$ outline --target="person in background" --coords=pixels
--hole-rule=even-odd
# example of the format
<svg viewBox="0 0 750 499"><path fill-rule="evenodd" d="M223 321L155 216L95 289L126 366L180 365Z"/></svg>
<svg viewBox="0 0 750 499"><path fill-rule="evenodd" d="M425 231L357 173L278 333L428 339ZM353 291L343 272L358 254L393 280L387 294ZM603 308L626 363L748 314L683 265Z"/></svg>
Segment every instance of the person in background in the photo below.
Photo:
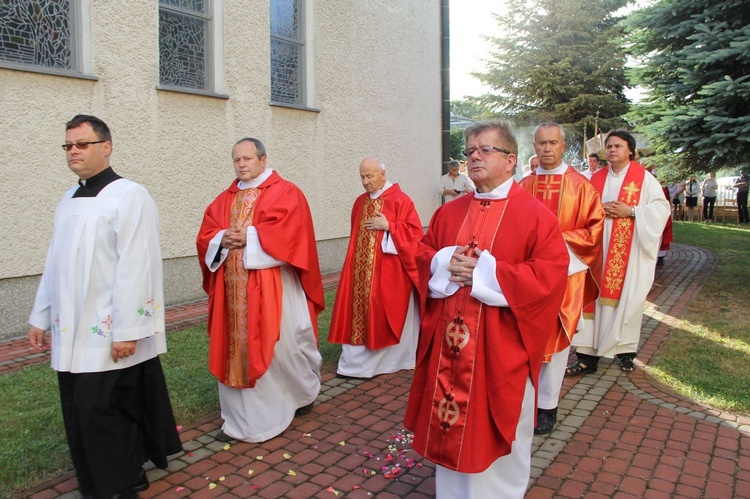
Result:
<svg viewBox="0 0 750 499"><path fill-rule="evenodd" d="M700 194L700 188L695 176L691 174L685 188L685 204L687 208L687 217L689 222L694 222L694 217L695 209L698 203L698 198Z"/></svg>
<svg viewBox="0 0 750 499"><path fill-rule="evenodd" d="M459 172L459 162L456 160L451 160L449 164L449 172L441 177L439 184L439 190L445 204L450 201L473 190L473 186L467 177Z"/></svg>
<svg viewBox="0 0 750 499"><path fill-rule="evenodd" d="M714 216L714 208L718 193L718 183L713 172L709 172L708 177L703 182L701 188L701 194L703 197L703 220L707 222L711 222L715 221Z"/></svg>
<svg viewBox="0 0 750 499"><path fill-rule="evenodd" d="M732 186L737 189L737 196L736 196L738 211L738 222L741 224L746 224L750 221L748 218L748 192L750 184L750 179L747 174L744 170L740 172L740 176Z"/></svg>

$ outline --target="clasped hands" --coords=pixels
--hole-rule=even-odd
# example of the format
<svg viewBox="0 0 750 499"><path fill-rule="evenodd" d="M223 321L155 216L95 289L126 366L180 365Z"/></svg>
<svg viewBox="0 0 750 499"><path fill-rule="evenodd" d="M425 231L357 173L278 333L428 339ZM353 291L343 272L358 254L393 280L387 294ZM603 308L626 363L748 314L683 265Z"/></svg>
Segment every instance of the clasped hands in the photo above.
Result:
<svg viewBox="0 0 750 499"><path fill-rule="evenodd" d="M610 201L602 203L605 212L606 218L625 218L630 217L633 210L631 206L623 202L619 201Z"/></svg>
<svg viewBox="0 0 750 499"><path fill-rule="evenodd" d="M466 245L456 249L451 258L448 269L451 274L449 281L456 283L461 287L468 286L472 286L473 282L473 272L477 265L478 259L482 252L477 248L470 245Z"/></svg>
<svg viewBox="0 0 750 499"><path fill-rule="evenodd" d="M382 212L376 211L373 217L365 220L364 224L364 228L370 230L378 230L389 231L389 223L386 217Z"/></svg>
<svg viewBox="0 0 750 499"><path fill-rule="evenodd" d="M247 243L247 227L231 227L226 229L221 241L221 246L230 249L241 249L245 247Z"/></svg>

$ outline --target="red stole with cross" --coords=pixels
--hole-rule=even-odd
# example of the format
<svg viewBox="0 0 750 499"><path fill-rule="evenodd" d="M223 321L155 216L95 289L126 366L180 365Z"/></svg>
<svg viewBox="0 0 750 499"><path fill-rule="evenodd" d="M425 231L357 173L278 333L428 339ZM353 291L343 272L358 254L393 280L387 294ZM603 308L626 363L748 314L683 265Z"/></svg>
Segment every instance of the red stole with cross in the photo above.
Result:
<svg viewBox="0 0 750 499"><path fill-rule="evenodd" d="M604 267L600 299L600 303L605 306L617 307L622 291L624 281L628 266L635 226L635 220L629 217L613 219L613 223ZM636 206L639 202L645 173L645 169L638 163L631 161L620 190L617 199L630 206ZM611 167L598 170L591 178L591 182L598 191L602 193Z"/></svg>
<svg viewBox="0 0 750 499"><path fill-rule="evenodd" d="M533 183L530 192L548 208L555 216L559 216L559 208L562 197L563 183L563 175L537 175L532 175Z"/></svg>

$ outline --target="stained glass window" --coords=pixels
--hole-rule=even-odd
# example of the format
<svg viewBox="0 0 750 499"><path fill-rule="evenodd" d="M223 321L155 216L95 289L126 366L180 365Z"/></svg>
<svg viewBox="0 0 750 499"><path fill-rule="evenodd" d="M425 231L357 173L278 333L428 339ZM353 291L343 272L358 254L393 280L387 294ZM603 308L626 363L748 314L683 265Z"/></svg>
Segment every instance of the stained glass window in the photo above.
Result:
<svg viewBox="0 0 750 499"><path fill-rule="evenodd" d="M160 0L159 21L159 56L160 84L194 89L211 90L209 74L209 51L210 17L208 13L208 1L196 0Z"/></svg>
<svg viewBox="0 0 750 499"><path fill-rule="evenodd" d="M301 21L301 0L270 0L271 47L271 100L275 102L302 105L303 101L302 91L303 87L304 49L304 34Z"/></svg>
<svg viewBox="0 0 750 499"><path fill-rule="evenodd" d="M71 0L0 0L0 61L67 70L75 69L73 50Z"/></svg>

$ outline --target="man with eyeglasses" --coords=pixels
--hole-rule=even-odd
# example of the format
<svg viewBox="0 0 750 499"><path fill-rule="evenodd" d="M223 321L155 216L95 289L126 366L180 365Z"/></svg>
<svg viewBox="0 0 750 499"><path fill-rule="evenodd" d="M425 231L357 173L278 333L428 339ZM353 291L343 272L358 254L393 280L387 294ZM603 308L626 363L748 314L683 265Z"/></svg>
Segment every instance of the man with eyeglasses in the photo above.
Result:
<svg viewBox="0 0 750 499"><path fill-rule="evenodd" d="M415 257L419 242L423 234L422 224L412 201L399 186L387 181L384 163L375 158L366 158L360 163L359 172L365 192L355 200L351 216L351 235L334 305L328 342L342 344L342 351L336 372L342 377L367 378L414 367L419 324L416 288L418 281Z"/></svg>
<svg viewBox="0 0 750 499"><path fill-rule="evenodd" d="M555 216L513 180L518 145L507 124L496 122L476 122L465 130L469 174L477 192L443 205L435 212L417 257L421 288L425 295L416 367L404 424L415 433L413 449L436 463L436 488L437 498L523 497L529 478L535 411L535 390L549 333L555 327L567 281L568 253Z"/></svg>
<svg viewBox="0 0 750 499"><path fill-rule="evenodd" d="M558 218L560 229L567 246L570 261L566 291L556 327L551 331L544 353L544 361L539 378L537 421L534 434L546 434L551 432L557 420L557 410L560 391L564 380L571 340L576 332L583 308L593 303L599 295L599 283L601 276L601 265L602 231L605 217L599 194L585 177L562 160L566 144L564 129L556 123L543 123L536 127L533 135L535 151L540 161L540 166L521 182L521 186L539 200Z"/></svg>
<svg viewBox="0 0 750 499"><path fill-rule="evenodd" d="M30 318L29 340L33 347L42 350L51 347L51 367L57 371L65 430L82 497L113 497L130 498L150 486L142 465L149 460L162 469L167 467L167 456L182 451L159 358L166 349L162 268L157 207L145 188L116 174L109 164L112 148L111 133L106 124L94 116L78 115L66 124L66 140L63 146L69 168L79 177L78 184L67 191L55 209L55 224L44 270ZM44 334L51 330L51 342Z"/></svg>
<svg viewBox="0 0 750 499"><path fill-rule="evenodd" d="M203 287L209 297L208 323L210 372L217 378L223 425L216 437L219 441L239 440L250 442L262 442L279 435L289 426L295 416L309 413L320 390L320 367L322 359L317 346L318 316L325 306L312 218L306 198L300 189L267 166L266 148L259 139L243 138L233 146L232 156L236 178L206 209L197 239L198 256L203 276Z"/></svg>

